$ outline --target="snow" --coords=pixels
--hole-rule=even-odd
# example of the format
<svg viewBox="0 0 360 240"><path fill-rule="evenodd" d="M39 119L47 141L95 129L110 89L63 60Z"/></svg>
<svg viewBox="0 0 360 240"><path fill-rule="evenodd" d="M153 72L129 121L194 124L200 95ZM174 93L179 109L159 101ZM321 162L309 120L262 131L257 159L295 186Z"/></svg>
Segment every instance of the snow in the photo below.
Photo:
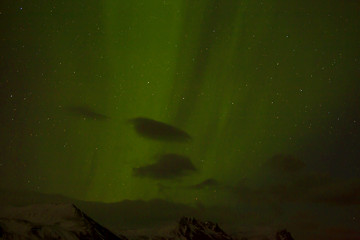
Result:
<svg viewBox="0 0 360 240"><path fill-rule="evenodd" d="M83 213L75 206L71 204L60 204L41 204L22 207L13 207L9 206L0 208L0 225L3 239L17 239L21 240L26 239L61 239L66 240L93 239L105 239L105 235L109 239L120 239L94 221Z"/></svg>

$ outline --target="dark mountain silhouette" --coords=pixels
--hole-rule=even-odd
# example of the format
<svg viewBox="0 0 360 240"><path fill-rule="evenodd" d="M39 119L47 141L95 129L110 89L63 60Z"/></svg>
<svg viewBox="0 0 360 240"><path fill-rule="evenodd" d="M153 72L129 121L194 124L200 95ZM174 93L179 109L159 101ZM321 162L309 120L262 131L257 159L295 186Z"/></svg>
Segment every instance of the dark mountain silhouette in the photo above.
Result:
<svg viewBox="0 0 360 240"><path fill-rule="evenodd" d="M192 217L182 217L176 226L167 232L163 230L161 234L149 235L143 234L137 235L133 235L128 239L135 240L236 240L227 234L215 223L208 221L203 222L196 219Z"/></svg>
<svg viewBox="0 0 360 240"><path fill-rule="evenodd" d="M186 238L184 239L191 240L232 240L233 238L224 232L218 225L218 224L208 221L203 222L201 221L196 220L195 218L183 217L179 222L178 228L175 232L175 235L181 239Z"/></svg>
<svg viewBox="0 0 360 240"><path fill-rule="evenodd" d="M14 207L2 208L3 212L0 219L0 235L1 239L8 240L16 239L21 240L55 239L62 240L83 240L88 239L101 240L105 239L112 240L127 240L127 238L123 236L117 236L96 222L84 213L73 204L43 204L39 205L32 205L25 207Z"/></svg>
<svg viewBox="0 0 360 240"><path fill-rule="evenodd" d="M38 204L19 207L7 206L1 206L0 211L0 239L9 240L38 240L42 239L73 240L83 240L87 239L104 240L235 240L240 239L245 240L259 240L259 237L249 235L238 238L231 236L221 229L218 224L208 221L202 221L198 220L193 217L182 217L176 226L172 225L165 231L153 230L145 234L138 229L134 229L133 233L122 230L119 233L115 228L116 234L112 232L95 221L73 204L67 203ZM264 236L260 239L293 240L291 234L285 230L281 230L269 238Z"/></svg>
<svg viewBox="0 0 360 240"><path fill-rule="evenodd" d="M283 230L281 230L276 233L276 240L294 240L290 233L285 229Z"/></svg>
<svg viewBox="0 0 360 240"><path fill-rule="evenodd" d="M0 216L0 235L1 239L34 240L47 239L70 240L83 240L87 239L102 240L127 240L128 238L120 234L116 235L96 222L73 204L60 203L58 204L43 204L31 205L23 207L2 207L2 212ZM145 236L136 236L131 239L147 239L170 240L232 240L233 238L228 235L216 224L208 221L204 222L199 221L194 218L182 217L176 228L170 231L167 236L153 236L149 237Z"/></svg>

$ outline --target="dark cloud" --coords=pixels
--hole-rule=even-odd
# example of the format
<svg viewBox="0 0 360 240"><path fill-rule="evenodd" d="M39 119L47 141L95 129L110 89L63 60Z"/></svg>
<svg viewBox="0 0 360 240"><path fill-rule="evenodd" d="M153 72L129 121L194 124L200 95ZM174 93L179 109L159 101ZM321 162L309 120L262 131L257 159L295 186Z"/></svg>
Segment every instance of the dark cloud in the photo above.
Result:
<svg viewBox="0 0 360 240"><path fill-rule="evenodd" d="M216 180L212 178L209 178L197 184L189 186L191 187L189 188L196 189L203 189L211 187L214 187L219 185L219 182Z"/></svg>
<svg viewBox="0 0 360 240"><path fill-rule="evenodd" d="M316 172L306 172L298 176L292 176L291 185L298 189L302 191L304 191L312 189L316 189L318 190L325 187L330 185L334 183L334 178L330 175L328 173Z"/></svg>
<svg viewBox="0 0 360 240"><path fill-rule="evenodd" d="M170 190L173 188L167 185L165 185L160 182L157 183L158 191L160 194L165 194Z"/></svg>
<svg viewBox="0 0 360 240"><path fill-rule="evenodd" d="M154 140L165 141L182 142L186 142L191 139L190 135L184 131L180 129L162 122L157 121L147 118L139 117L129 120L133 125L135 130L140 136Z"/></svg>
<svg viewBox="0 0 360 240"><path fill-rule="evenodd" d="M254 186L243 182L239 183L230 190L237 195L237 197L240 202L247 202L268 203L275 202L279 203L292 202L305 202L312 203L310 202L324 203L336 205L360 205L360 180L345 180L333 178L327 174L321 173L307 173L300 176L294 177L284 182L277 182Z"/></svg>
<svg viewBox="0 0 360 240"><path fill-rule="evenodd" d="M323 230L323 234L319 237L317 239L322 240L326 240L333 239L331 240L340 239L355 240L359 240L360 232L359 228L355 229L349 226L343 226L339 225L341 226L333 226L322 229L320 230Z"/></svg>
<svg viewBox="0 0 360 240"><path fill-rule="evenodd" d="M135 176L142 177L146 177L156 179L170 179L184 176L188 174L197 170L191 161L188 157L176 154L164 154L159 157L157 162L152 164L137 168L133 168L133 172Z"/></svg>
<svg viewBox="0 0 360 240"><path fill-rule="evenodd" d="M305 163L299 159L296 158L290 155L288 155L278 154L269 159L265 162L265 166L267 166L271 169L279 171L292 173L297 172L301 170L305 167Z"/></svg>
<svg viewBox="0 0 360 240"><path fill-rule="evenodd" d="M313 197L313 201L318 202L326 203L336 205L360 205L360 179L354 179L347 181L339 181L334 183L318 192L318 194Z"/></svg>
<svg viewBox="0 0 360 240"><path fill-rule="evenodd" d="M251 187L247 184L242 181L243 182L240 182L236 185L233 187L229 187L229 191L233 193L236 197L238 201L243 202L247 202L252 201L258 199L254 196L258 195L258 191L255 187ZM262 198L258 198L260 199Z"/></svg>
<svg viewBox="0 0 360 240"><path fill-rule="evenodd" d="M244 180L232 187L227 188L230 192L234 193L237 198L240 202L255 202L264 204L268 202L280 203L289 202L313 202L322 193L328 188L334 184L335 179L326 173L316 172L312 172L305 168L305 162L290 155L281 154L277 154L265 162L262 173L266 180L259 184L248 180Z"/></svg>
<svg viewBox="0 0 360 240"><path fill-rule="evenodd" d="M238 201L245 203L254 202L263 204L276 202L277 203L294 202L323 203L337 205L360 205L360 179L353 179L347 180L341 179L337 179L325 173L308 172L286 179L286 181L280 181L270 182L266 184L257 185L245 182L244 181L229 189L234 193Z"/></svg>
<svg viewBox="0 0 360 240"><path fill-rule="evenodd" d="M68 112L76 116L80 117L84 119L97 120L107 120L109 117L105 115L98 113L94 111L88 107L84 106L72 106L67 108Z"/></svg>
<svg viewBox="0 0 360 240"><path fill-rule="evenodd" d="M312 198L328 186L332 184L333 180L328 174L318 173L312 173L304 173L300 175L294 175L284 179L276 179L265 184L258 185L249 183L244 181L240 182L232 188L229 188L237 197L240 202L259 202L263 203L270 202L296 202L313 201Z"/></svg>

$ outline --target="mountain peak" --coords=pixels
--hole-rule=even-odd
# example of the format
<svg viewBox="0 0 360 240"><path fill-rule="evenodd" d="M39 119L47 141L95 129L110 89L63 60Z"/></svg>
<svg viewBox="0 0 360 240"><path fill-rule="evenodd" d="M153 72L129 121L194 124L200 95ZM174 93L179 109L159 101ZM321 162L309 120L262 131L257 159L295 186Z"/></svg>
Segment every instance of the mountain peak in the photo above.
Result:
<svg viewBox="0 0 360 240"><path fill-rule="evenodd" d="M179 237L184 237L185 239L192 240L230 240L233 238L228 235L219 227L217 223L215 223L208 221L202 222L204 221L200 221L193 217L182 217L179 222L178 228L175 232L175 234Z"/></svg>
<svg viewBox="0 0 360 240"><path fill-rule="evenodd" d="M291 234L285 229L281 230L276 233L276 240L294 240Z"/></svg>
<svg viewBox="0 0 360 240"><path fill-rule="evenodd" d="M73 204L46 204L32 205L24 207L10 207L4 210L0 217L0 234L5 239L70 239L74 240L85 239L97 239L122 240L126 238L122 236L117 236L93 220Z"/></svg>

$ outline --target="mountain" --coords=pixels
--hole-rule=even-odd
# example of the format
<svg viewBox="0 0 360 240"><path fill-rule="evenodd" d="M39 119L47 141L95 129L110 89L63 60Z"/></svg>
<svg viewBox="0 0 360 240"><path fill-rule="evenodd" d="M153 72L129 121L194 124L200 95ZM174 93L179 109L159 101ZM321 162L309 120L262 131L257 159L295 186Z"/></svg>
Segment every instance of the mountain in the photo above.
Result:
<svg viewBox="0 0 360 240"><path fill-rule="evenodd" d="M83 240L88 239L101 240L105 239L112 240L126 240L127 238L123 236L117 236L96 222L84 213L73 204L42 204L40 205L32 205L24 207L2 207L0 217L0 239L9 240L15 239L20 240L56 239L61 240Z"/></svg>
<svg viewBox="0 0 360 240"><path fill-rule="evenodd" d="M0 239L7 240L37 240L44 239L49 240L53 239L62 240L83 240L87 239L100 240L199 240L233 240L237 239L246 240L272 239L281 240L293 240L291 234L285 230L277 232L275 238L247 236L242 236L239 238L232 237L223 231L218 224L208 221L200 221L192 217L182 217L175 227L172 224L162 230L157 228L148 232L144 232L140 229L133 229L133 232L124 230L119 234L115 234L99 224L73 204L65 203L57 203L50 204L41 204L18 207L8 206L0 206Z"/></svg>
<svg viewBox="0 0 360 240"><path fill-rule="evenodd" d="M215 223L208 221L203 222L196 219L192 217L182 217L177 225L172 229L167 232L162 232L160 236L156 235L134 235L129 239L134 240L233 240L233 238L227 234Z"/></svg>
<svg viewBox="0 0 360 240"><path fill-rule="evenodd" d="M0 239L9 240L34 240L47 239L70 240L83 240L87 239L102 240L128 240L124 235L116 235L100 225L74 205L66 203L57 203L55 204L40 204L21 207L6 206L0 207ZM181 240L232 240L232 237L228 235L216 224L208 221L206 222L199 221L194 218L182 217L177 226L166 234L162 236L136 236L132 239Z"/></svg>
<svg viewBox="0 0 360 240"><path fill-rule="evenodd" d="M276 233L276 240L294 240L291 234L285 229L283 230L281 230Z"/></svg>
<svg viewBox="0 0 360 240"><path fill-rule="evenodd" d="M175 234L179 239L196 240L232 240L232 237L231 237L224 232L218 225L209 221L202 222L197 220L194 218L183 217L179 222L178 228L175 232Z"/></svg>

